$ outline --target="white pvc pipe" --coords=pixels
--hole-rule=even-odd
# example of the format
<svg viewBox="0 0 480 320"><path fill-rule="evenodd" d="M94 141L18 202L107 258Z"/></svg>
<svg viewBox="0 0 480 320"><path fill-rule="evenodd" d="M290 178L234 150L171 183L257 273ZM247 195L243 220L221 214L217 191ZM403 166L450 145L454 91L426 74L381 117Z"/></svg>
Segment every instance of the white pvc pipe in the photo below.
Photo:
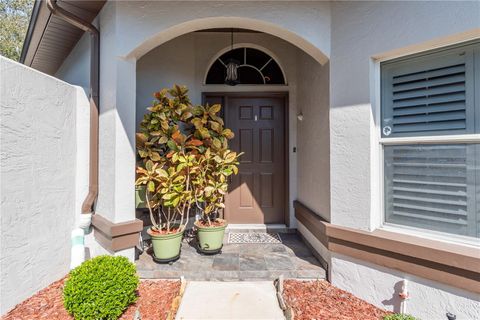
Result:
<svg viewBox="0 0 480 320"><path fill-rule="evenodd" d="M405 278L402 282L402 290L400 294L400 298L402 299L400 309L400 313L402 314L406 314L407 312L407 301L409 297L408 290L407 285L408 287L408 282Z"/></svg>
<svg viewBox="0 0 480 320"><path fill-rule="evenodd" d="M82 264L85 260L84 231L85 230L81 228L77 228L71 231L71 259L70 268L71 270Z"/></svg>

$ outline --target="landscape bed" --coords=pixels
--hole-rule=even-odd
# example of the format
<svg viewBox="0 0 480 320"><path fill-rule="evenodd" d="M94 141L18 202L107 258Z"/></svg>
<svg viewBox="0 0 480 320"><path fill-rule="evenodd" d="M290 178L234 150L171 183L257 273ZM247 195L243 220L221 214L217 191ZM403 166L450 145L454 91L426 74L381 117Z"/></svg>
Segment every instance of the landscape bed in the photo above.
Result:
<svg viewBox="0 0 480 320"><path fill-rule="evenodd" d="M327 319L332 320L381 320L385 316L392 313L376 307L362 300L347 292L333 286L326 281L321 280L315 281L308 281L286 280L284 284L284 288L283 295L286 303L293 311L295 320Z"/></svg>
<svg viewBox="0 0 480 320"><path fill-rule="evenodd" d="M137 302L129 306L120 319L133 319L135 313L138 308L140 312L142 320L157 319L166 319L171 309L172 303L175 297L179 294L180 286L180 281L162 280L141 280L138 289L138 298ZM68 314L64 307L62 295L65 279L60 279L21 303L3 317L2 320L41 319L71 320L74 318ZM174 319L174 313L169 317Z"/></svg>
<svg viewBox="0 0 480 320"><path fill-rule="evenodd" d="M312 281L285 280L283 294L286 305L292 309L295 320L325 319L332 320L380 320L391 313L366 302L343 290L336 288L326 281L322 280ZM181 282L174 280L141 280L137 290L138 298L137 302L129 306L119 319L133 319L138 309L142 320L157 319L174 319L178 302L174 303L175 298L179 295ZM72 316L68 314L63 305L63 291L65 279L60 279L21 303L3 317L4 320L34 319L46 319L73 320Z"/></svg>

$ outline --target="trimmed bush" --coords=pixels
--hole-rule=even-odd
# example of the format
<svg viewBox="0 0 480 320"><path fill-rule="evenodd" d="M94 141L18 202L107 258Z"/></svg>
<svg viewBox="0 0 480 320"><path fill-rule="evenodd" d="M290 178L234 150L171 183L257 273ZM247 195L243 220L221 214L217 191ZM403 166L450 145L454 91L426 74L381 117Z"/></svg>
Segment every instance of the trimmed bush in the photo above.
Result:
<svg viewBox="0 0 480 320"><path fill-rule="evenodd" d="M136 290L139 283L135 265L129 261L126 257L119 256L115 257L106 255L96 257L90 260L85 261L82 265L72 270L67 280L63 291L64 305L67 311L77 319L118 319L125 309L137 299Z"/></svg>
<svg viewBox="0 0 480 320"><path fill-rule="evenodd" d="M421 320L407 314L401 314L397 313L395 314L391 314L384 317L383 320Z"/></svg>

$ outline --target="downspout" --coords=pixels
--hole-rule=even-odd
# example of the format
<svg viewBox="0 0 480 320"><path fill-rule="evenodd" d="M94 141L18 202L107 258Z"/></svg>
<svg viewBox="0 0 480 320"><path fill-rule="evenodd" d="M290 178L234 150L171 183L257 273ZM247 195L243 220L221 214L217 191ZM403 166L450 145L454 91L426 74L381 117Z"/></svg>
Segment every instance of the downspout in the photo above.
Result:
<svg viewBox="0 0 480 320"><path fill-rule="evenodd" d="M96 27L73 14L58 6L57 0L46 0L47 7L54 15L84 31L90 33L91 43L90 80L90 137L89 160L89 191L83 202L81 210L81 214L90 214L94 213L94 207L98 194L98 162L99 140L99 51L100 41L99 32Z"/></svg>

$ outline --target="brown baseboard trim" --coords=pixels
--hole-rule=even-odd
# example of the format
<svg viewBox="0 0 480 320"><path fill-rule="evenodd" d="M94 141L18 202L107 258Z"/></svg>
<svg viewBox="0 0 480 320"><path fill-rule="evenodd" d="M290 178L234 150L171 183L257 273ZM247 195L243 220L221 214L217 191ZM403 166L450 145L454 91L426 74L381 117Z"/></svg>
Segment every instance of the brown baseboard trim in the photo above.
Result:
<svg viewBox="0 0 480 320"><path fill-rule="evenodd" d="M336 226L324 220L313 211L296 200L294 204L296 218L329 250L341 254L389 268L397 270L480 294L480 249L428 239L382 230L377 230L369 232L351 228Z"/></svg>
<svg viewBox="0 0 480 320"><path fill-rule="evenodd" d="M94 230L94 237L104 248L111 252L114 252L129 248L135 247L139 242L140 233L143 228L143 223L141 220L137 219L130 221L118 223L114 223L97 213L92 216L92 223Z"/></svg>
<svg viewBox="0 0 480 320"><path fill-rule="evenodd" d="M295 217L328 249L329 239L327 234L327 230L329 223L310 209L298 201L294 201L294 205Z"/></svg>

